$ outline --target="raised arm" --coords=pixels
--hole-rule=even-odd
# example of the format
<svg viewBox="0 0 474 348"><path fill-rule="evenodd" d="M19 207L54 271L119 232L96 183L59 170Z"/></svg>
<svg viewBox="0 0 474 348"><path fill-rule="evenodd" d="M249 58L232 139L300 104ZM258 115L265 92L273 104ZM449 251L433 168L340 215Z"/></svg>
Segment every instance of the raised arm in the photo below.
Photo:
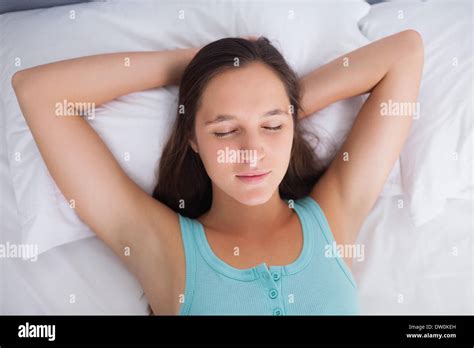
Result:
<svg viewBox="0 0 474 348"><path fill-rule="evenodd" d="M163 204L152 198L128 178L102 140L84 118L77 115L65 117L55 114L55 104L64 100L75 103L93 103L97 106L121 95L145 89L178 83L186 65L195 53L195 49L155 52L132 52L97 55L62 61L39 66L17 72L11 79L20 107L48 169L59 188L68 201L74 200L75 209L80 218L121 257L137 276L146 274L145 265L154 270L156 279L160 270L151 265L150 250L143 250L144 246L155 247L153 254L158 256L157 262L164 260L171 251L167 243L174 243L173 238L178 238L171 227L178 225L176 214ZM126 247L130 247L130 253L125 253Z"/></svg>
<svg viewBox="0 0 474 348"><path fill-rule="evenodd" d="M69 102L86 102L93 103L97 106L123 95L138 91L167 85L178 84L185 67L195 54L197 49L193 48L164 51L136 52L125 52L94 55L55 62L34 67L16 72L11 79L16 93L20 92L23 94L33 89L41 99L41 104L54 103L65 99ZM24 114L26 119L30 116Z"/></svg>
<svg viewBox="0 0 474 348"><path fill-rule="evenodd" d="M382 189L385 182L399 155L410 129L412 118L417 110L416 103L423 66L424 51L420 34L412 29L379 40L340 57L317 69L301 80L303 90L302 105L304 117L338 100L370 92L369 96L359 112L347 138L326 172L313 189L311 195L320 204L328 219L332 231L338 243L354 243L361 225L373 206Z"/></svg>

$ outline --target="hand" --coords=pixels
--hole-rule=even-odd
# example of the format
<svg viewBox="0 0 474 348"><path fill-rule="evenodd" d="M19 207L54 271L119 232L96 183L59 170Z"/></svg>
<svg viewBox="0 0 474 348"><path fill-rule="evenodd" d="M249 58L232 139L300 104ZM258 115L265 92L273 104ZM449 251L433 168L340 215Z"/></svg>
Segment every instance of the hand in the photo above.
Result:
<svg viewBox="0 0 474 348"><path fill-rule="evenodd" d="M187 56L188 62L189 63L194 57L197 53L203 46L199 47L194 47L186 49L185 50L185 55Z"/></svg>
<svg viewBox="0 0 474 348"><path fill-rule="evenodd" d="M184 51L184 54L186 54L189 60L188 59L188 63L189 63L200 49L205 46L201 46L199 47L195 47L182 50ZM241 38L252 41L256 41L258 38L258 36L250 35L247 35L243 36L238 36Z"/></svg>
<svg viewBox="0 0 474 348"><path fill-rule="evenodd" d="M250 35L246 35L248 36L242 36L240 37L251 41L256 41L258 38L258 36Z"/></svg>

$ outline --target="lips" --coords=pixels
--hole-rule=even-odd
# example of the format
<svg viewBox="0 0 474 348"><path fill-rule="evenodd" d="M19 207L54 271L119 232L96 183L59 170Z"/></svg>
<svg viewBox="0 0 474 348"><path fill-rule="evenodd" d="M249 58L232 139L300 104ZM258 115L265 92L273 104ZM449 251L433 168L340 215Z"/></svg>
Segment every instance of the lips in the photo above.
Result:
<svg viewBox="0 0 474 348"><path fill-rule="evenodd" d="M265 170L260 170L256 171L249 172L238 174L235 176L242 177L248 177L261 176L261 175L269 173L271 171Z"/></svg>
<svg viewBox="0 0 474 348"><path fill-rule="evenodd" d="M255 171L253 172L247 173L243 173L235 176L237 177L237 178L245 183L250 184L256 184L261 182L265 180L271 172L272 171Z"/></svg>

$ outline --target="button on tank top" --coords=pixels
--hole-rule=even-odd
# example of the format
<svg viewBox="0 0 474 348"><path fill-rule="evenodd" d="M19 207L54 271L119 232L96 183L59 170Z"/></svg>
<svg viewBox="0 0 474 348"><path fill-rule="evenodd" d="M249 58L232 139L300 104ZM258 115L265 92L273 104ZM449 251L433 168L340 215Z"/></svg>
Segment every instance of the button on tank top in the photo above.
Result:
<svg viewBox="0 0 474 348"><path fill-rule="evenodd" d="M241 269L233 267L215 255L209 244L202 224L196 219L187 218L178 213L185 253L186 275L185 293L180 296L180 315L350 315L359 313L357 286L350 270L343 260L336 253L328 254L327 250L333 246L335 242L324 213L316 201L311 196L293 201L295 211L301 223L303 236L303 247L297 259L292 264L268 266L264 262L251 268Z"/></svg>

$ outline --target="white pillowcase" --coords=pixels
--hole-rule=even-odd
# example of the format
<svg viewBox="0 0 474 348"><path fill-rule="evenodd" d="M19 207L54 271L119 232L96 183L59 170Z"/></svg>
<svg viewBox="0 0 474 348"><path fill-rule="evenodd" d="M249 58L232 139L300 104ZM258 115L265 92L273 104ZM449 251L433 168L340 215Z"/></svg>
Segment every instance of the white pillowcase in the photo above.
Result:
<svg viewBox="0 0 474 348"><path fill-rule="evenodd" d="M9 158L15 193L21 216L23 243L37 244L40 253L58 245L94 235L70 207L50 176L23 117L10 84L11 77L15 71L50 62L87 55L121 51L158 50L200 46L225 36L266 35L281 51L298 74L305 74L339 55L369 43L359 30L357 23L369 10L370 6L362 1L326 2L283 2L211 1L207 0L182 3L171 1L111 1L103 3L89 3L5 14L0 17L2 29L0 39L3 44L0 59L4 62L0 76L5 106L6 130ZM162 149L167 140L176 112L178 87L174 86L130 94L105 104L97 110L95 119L89 121L110 149L124 170L138 185L151 195L157 180L155 176ZM365 98L357 97L336 103L305 121L308 125L322 125L340 143ZM384 193L389 194L400 191L399 165L393 171Z"/></svg>
<svg viewBox="0 0 474 348"><path fill-rule="evenodd" d="M425 51L425 63L419 97L420 109L420 118L414 121L412 130L401 154L401 172L404 191L408 194L414 225L421 225L427 222L443 211L447 198L470 198L472 193L473 85L473 40L472 23L473 3L469 1L457 1L399 2L378 4L372 7L369 15L360 21L361 31L372 41L406 29L416 29L423 36Z"/></svg>

